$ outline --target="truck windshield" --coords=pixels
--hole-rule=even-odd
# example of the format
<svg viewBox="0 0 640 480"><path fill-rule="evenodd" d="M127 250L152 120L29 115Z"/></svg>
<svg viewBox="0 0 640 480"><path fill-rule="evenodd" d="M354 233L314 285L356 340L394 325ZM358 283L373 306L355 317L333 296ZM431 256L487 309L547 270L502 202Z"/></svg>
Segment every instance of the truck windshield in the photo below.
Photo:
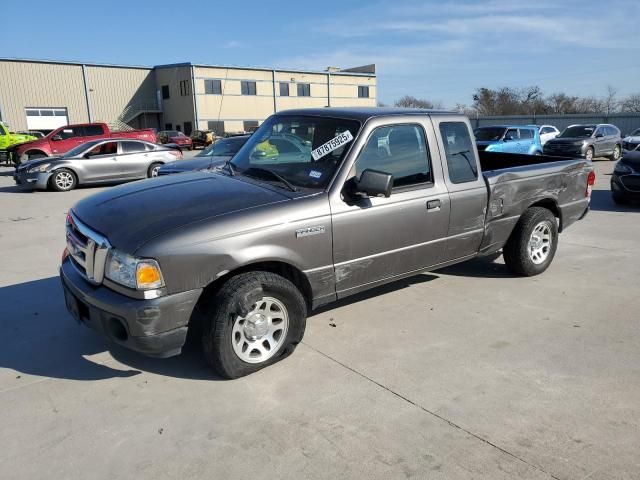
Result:
<svg viewBox="0 0 640 480"><path fill-rule="evenodd" d="M566 128L557 138L589 138L593 133L595 129L595 126L572 126Z"/></svg>
<svg viewBox="0 0 640 480"><path fill-rule="evenodd" d="M77 156L88 150L103 140L97 140L95 141L87 142L77 146L65 153L62 157L65 158L69 158Z"/></svg>
<svg viewBox="0 0 640 480"><path fill-rule="evenodd" d="M353 120L307 116L282 116L276 115L264 122L239 151L230 163L232 170L236 173L257 178L261 180L287 187L286 182L296 187L318 189L325 189L352 143L360 128L360 123ZM281 177L279 182L277 176Z"/></svg>
<svg viewBox="0 0 640 480"><path fill-rule="evenodd" d="M473 131L477 141L496 141L500 140L506 131L506 127L481 127Z"/></svg>

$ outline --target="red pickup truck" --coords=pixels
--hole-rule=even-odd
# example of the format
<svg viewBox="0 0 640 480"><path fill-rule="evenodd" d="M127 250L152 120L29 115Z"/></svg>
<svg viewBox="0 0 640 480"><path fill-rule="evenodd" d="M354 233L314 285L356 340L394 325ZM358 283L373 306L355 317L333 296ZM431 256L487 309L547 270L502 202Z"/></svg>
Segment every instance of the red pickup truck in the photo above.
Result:
<svg viewBox="0 0 640 480"><path fill-rule="evenodd" d="M37 158L61 155L84 142L106 138L134 138L156 143L156 135L152 129L124 131L111 131L105 123L88 123L63 126L53 131L44 137L30 142L20 144L13 149L13 159L16 164Z"/></svg>

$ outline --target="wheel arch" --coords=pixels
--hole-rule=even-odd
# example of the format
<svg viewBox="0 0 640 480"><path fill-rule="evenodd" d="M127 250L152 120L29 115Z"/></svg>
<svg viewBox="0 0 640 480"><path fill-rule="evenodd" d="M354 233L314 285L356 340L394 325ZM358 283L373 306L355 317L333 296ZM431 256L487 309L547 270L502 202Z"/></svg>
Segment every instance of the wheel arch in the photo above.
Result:
<svg viewBox="0 0 640 480"><path fill-rule="evenodd" d="M209 298L225 283L233 277L243 273L254 271L266 271L280 275L293 283L299 289L305 300L309 312L312 308L313 298L313 291L309 280L302 270L290 263L280 260L265 260L251 262L237 267L219 276L206 286L203 291L201 298L205 297Z"/></svg>
<svg viewBox="0 0 640 480"><path fill-rule="evenodd" d="M545 208L551 211L558 220L558 232L562 232L563 224L562 212L556 200L552 198L546 198L535 201L526 208L539 207Z"/></svg>

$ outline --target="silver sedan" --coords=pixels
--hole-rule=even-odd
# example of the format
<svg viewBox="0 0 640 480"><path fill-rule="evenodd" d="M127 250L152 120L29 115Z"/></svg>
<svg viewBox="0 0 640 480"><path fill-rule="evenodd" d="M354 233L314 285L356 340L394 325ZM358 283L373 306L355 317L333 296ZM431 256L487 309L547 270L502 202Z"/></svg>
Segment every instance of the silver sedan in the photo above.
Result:
<svg viewBox="0 0 640 480"><path fill-rule="evenodd" d="M157 176L158 171L163 164L182 158L180 150L139 140L127 139L103 139L85 143L71 150L62 156L37 159L21 164L14 173L15 183L35 189L43 189L51 188L58 191L70 191L78 185L106 183L133 180Z"/></svg>

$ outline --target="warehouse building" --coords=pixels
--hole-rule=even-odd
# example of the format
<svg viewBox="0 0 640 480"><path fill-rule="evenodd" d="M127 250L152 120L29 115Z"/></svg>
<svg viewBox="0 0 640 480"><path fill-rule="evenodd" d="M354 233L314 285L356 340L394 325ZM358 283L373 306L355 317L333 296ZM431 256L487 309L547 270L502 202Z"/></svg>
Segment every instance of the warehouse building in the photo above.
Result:
<svg viewBox="0 0 640 480"><path fill-rule="evenodd" d="M343 69L329 68L324 71L309 71L205 65L186 63L149 67L16 59L0 59L0 120L8 124L13 131L37 130L46 132L66 124L93 122L104 122L114 129L147 128L180 130L188 134L194 129L212 130L219 134L252 130L274 112L292 108L335 106L376 106L376 80L375 65Z"/></svg>

